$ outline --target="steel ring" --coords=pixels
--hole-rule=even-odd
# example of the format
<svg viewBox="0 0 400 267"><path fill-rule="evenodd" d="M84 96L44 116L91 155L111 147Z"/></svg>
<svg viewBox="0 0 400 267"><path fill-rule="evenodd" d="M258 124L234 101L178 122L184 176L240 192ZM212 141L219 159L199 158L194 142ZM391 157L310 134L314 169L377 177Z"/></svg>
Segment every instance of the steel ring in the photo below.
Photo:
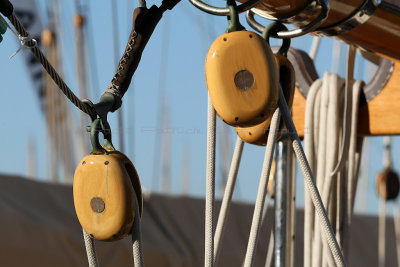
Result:
<svg viewBox="0 0 400 267"><path fill-rule="evenodd" d="M231 11L227 8L216 7L209 5L205 3L201 0L189 0L194 6L203 11L210 14L220 16L229 16L230 12ZM237 6L237 10L239 14L246 11L250 9L263 0L248 0L248 1L244 3Z"/></svg>
<svg viewBox="0 0 400 267"><path fill-rule="evenodd" d="M297 29L277 32L273 37L278 38L292 38L301 36L306 34L314 30L324 22L328 16L329 8L329 4L328 0L318 0L318 2L321 7L321 11L319 15L312 21L303 27ZM249 10L246 15L247 22L252 28L262 33L264 26L257 22L254 18L255 11Z"/></svg>

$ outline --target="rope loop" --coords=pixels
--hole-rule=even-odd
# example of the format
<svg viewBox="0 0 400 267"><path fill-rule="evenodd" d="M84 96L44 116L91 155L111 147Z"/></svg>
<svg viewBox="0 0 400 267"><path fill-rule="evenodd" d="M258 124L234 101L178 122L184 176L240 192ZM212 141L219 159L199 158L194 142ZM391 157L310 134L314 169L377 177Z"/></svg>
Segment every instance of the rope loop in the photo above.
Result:
<svg viewBox="0 0 400 267"><path fill-rule="evenodd" d="M274 22L265 27L262 34L263 38L270 44L269 40L271 36L275 38L277 37L277 33L280 31L285 31L288 29L287 28L283 23L279 22ZM281 56L287 57L287 53L290 47L291 42L290 38L286 38L282 40L282 44L280 48L277 53L279 55L283 55Z"/></svg>

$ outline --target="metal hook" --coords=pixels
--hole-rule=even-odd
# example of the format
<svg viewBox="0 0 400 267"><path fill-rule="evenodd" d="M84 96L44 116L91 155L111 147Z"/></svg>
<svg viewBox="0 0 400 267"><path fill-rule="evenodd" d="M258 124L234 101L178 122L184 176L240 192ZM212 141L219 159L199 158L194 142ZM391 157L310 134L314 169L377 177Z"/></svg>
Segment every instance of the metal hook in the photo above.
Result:
<svg viewBox="0 0 400 267"><path fill-rule="evenodd" d="M321 7L321 11L319 15L312 21L304 27L292 30L278 31L273 37L282 39L287 38L292 38L301 36L306 34L314 30L324 22L328 16L329 8L329 4L328 0L316 0ZM249 10L246 15L247 22L252 28L260 32L262 32L261 28L264 29L264 27L254 19L254 11Z"/></svg>
<svg viewBox="0 0 400 267"><path fill-rule="evenodd" d="M194 6L203 11L210 14L220 16L229 16L230 12L229 8L224 8L216 7L209 5L205 3L201 0L189 0ZM237 8L237 12L240 13L244 12L250 9L255 6L260 2L263 0L248 0L248 1L244 3L239 5Z"/></svg>

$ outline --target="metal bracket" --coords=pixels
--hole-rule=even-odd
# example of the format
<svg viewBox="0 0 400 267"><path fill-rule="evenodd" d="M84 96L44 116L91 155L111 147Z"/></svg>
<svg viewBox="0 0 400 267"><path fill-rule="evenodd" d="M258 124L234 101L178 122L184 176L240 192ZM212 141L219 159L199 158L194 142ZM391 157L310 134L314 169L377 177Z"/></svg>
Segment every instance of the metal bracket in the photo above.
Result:
<svg viewBox="0 0 400 267"><path fill-rule="evenodd" d="M210 14L220 16L229 16L230 12L229 8L222 8L209 5L200 0L189 0L194 6L203 11ZM250 9L255 6L260 2L263 0L248 0L248 1L244 3L239 5L237 8L237 12L240 13L244 12Z"/></svg>
<svg viewBox="0 0 400 267"><path fill-rule="evenodd" d="M301 36L306 34L314 30L320 26L324 22L328 16L329 8L329 2L326 0L316 0L316 2L321 8L319 15L312 21L306 25L300 28L292 30L280 31L276 33L273 37L278 38L292 38ZM247 22L252 28L260 32L261 27L265 28L253 18L255 13L253 10L249 10L246 15ZM284 19L283 22L287 22L292 21L289 19Z"/></svg>

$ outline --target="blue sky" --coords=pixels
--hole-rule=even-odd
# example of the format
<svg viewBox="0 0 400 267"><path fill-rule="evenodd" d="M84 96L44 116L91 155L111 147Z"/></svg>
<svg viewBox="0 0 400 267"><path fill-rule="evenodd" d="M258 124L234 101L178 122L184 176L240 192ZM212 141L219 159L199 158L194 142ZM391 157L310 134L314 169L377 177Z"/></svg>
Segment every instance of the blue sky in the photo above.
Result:
<svg viewBox="0 0 400 267"><path fill-rule="evenodd" d="M218 35L223 33L227 26L226 17L216 17L200 12L186 0L177 5L173 11L167 11L156 29L142 56L142 60L134 77L133 83L123 101L124 126L122 130L125 136L126 153L133 161L139 173L143 186L151 191L161 191L152 187L153 170L159 168L154 165L154 159L156 140L162 133L162 127L158 123L160 87L164 89L170 112L171 152L171 193L179 194L182 190L181 176L183 151L187 146L190 156L190 195L202 197L205 192L205 172L207 93L204 76L204 61L209 46ZM49 179L46 140L47 133L44 119L21 53L11 59L7 58L18 49L18 43L14 35L9 31L4 36L4 40L0 45L0 79L3 92L3 99L1 107L0 125L3 151L0 155L0 172L25 176L26 172L28 143L31 139L36 144L37 170L38 179L45 180ZM90 3L88 11L89 19L93 29L94 44L91 48L95 53L98 76L96 82L100 87L91 91L93 103L97 101L113 76L115 68L114 64L112 24L111 20L110 1L99 0L94 4ZM244 151L238 178L238 191L235 195L236 200L249 201L255 200L264 152L264 147L246 145ZM61 35L62 72L67 83L76 93L75 62L73 39L72 18L75 12L73 1L60 1L62 26ZM378 206L378 201L375 191L375 177L382 168L382 137L370 138L368 169L367 212L376 213ZM131 13L136 2L118 1L119 49L121 56L129 35L131 24ZM334 45L332 39L323 38L315 64L320 75L325 71L332 71L332 50ZM368 80L369 65L358 58L356 69L356 78ZM294 47L309 51L313 37L306 36L291 41ZM343 43L336 71L344 77L346 49ZM297 190L299 206L303 203L303 177L297 175ZM118 149L116 114L111 114L109 118L114 135L114 144ZM400 153L394 152L393 156L395 169L399 168ZM230 128L231 153L236 138L234 130ZM45 0L39 0L38 3L41 14L45 15ZM399 139L393 138L393 151L398 151ZM217 185L220 185L219 165L220 161L218 156L217 167ZM70 105L77 120L79 115L78 110ZM240 21L249 29L243 14ZM223 1L213 1L215 5L224 6ZM222 131L222 123L218 120L218 132ZM161 3L147 1L149 5ZM273 39L272 45L279 44ZM161 181L161 174L156 177Z"/></svg>

